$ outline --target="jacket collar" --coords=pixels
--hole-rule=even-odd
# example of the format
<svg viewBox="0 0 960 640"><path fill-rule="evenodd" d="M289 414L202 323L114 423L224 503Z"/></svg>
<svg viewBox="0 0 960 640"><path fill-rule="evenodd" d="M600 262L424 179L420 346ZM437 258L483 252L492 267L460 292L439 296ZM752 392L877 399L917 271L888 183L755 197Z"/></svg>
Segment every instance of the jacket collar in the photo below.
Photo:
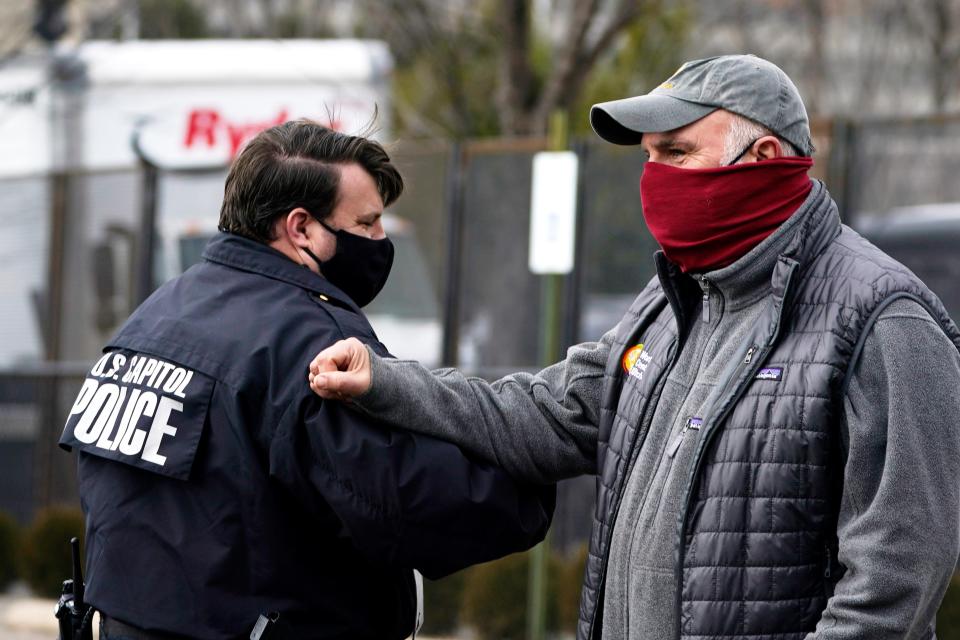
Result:
<svg viewBox="0 0 960 640"><path fill-rule="evenodd" d="M334 299L339 303L361 313L359 309L350 297L323 277L296 263L278 251L260 242L234 234L221 232L214 236L204 249L202 256L205 260L236 269L256 274L296 286L315 295Z"/></svg>
<svg viewBox="0 0 960 640"><path fill-rule="evenodd" d="M841 232L841 224L837 207L823 183L815 179L813 189L801 209L804 214L789 244L781 257L795 260L805 271L814 261Z"/></svg>

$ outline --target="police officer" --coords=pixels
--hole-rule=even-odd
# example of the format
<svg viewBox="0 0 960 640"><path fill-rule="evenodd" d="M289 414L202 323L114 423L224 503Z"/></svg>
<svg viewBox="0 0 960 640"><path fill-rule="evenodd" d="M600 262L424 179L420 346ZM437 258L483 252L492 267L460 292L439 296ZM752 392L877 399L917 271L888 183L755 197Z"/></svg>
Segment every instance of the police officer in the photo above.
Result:
<svg viewBox="0 0 960 640"><path fill-rule="evenodd" d="M253 139L235 159L227 179L218 235L205 249L203 262L161 287L123 324L87 377L69 414L60 446L79 450L79 488L86 519L87 600L102 613L101 638L229 640L248 637L259 620L278 619L270 628L279 638L403 639L414 630L417 603L414 568L433 578L528 547L543 538L553 512L554 488L518 484L499 470L467 459L453 444L390 429L313 394L303 374L313 354L344 337L355 337L382 355L387 355L360 309L376 296L389 275L394 250L381 225L381 212L401 194L403 181L378 142L342 134L305 120L270 128Z"/></svg>

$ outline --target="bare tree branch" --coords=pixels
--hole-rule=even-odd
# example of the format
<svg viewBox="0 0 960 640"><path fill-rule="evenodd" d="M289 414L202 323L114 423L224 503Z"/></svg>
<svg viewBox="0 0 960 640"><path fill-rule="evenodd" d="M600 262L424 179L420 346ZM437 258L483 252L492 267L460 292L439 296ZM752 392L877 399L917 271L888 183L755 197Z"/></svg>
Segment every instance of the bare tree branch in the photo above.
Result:
<svg viewBox="0 0 960 640"><path fill-rule="evenodd" d="M368 10L390 18L379 22L385 31L400 65L411 60L424 51L437 52L427 59L432 81L438 83L451 106L445 113L447 123L441 123L449 135L460 138L470 135L474 126L466 83L472 81L465 69L465 56L469 56L477 45L466 22L470 19L470 14L460 13L442 15L426 0L386 0L379 2L368 0L367 5Z"/></svg>
<svg viewBox="0 0 960 640"><path fill-rule="evenodd" d="M541 68L535 45L538 34L532 27L534 0L501 0L478 9L476 4L430 0L360 0L369 19L357 23L362 33L386 39L390 44L408 98L398 108L408 109L415 104L431 113L429 119L448 129L450 134L460 137L497 131L507 135L543 134L552 111L574 104L594 67L630 26L648 10L652 21L664 0L571 0L557 5L564 12L563 37L554 47L548 62Z"/></svg>
<svg viewBox="0 0 960 640"><path fill-rule="evenodd" d="M545 129L550 113L556 109L569 106L581 88L587 76L603 52L609 49L617 38L638 18L645 9L657 9L660 5L660 0L620 0L618 5L611 19L592 43L586 43L586 35L590 28L592 19L598 16L596 3L577 3L579 8L584 8L571 23L571 31L575 38L575 46L571 45L567 56L557 68L544 90L534 116L535 125L541 132Z"/></svg>
<svg viewBox="0 0 960 640"><path fill-rule="evenodd" d="M808 31L811 45L809 63L807 67L807 77L808 93L805 101L809 113L818 113L822 107L822 98L825 73L825 23L824 0L802 0L802 6L808 18Z"/></svg>
<svg viewBox="0 0 960 640"><path fill-rule="evenodd" d="M612 45L614 40L638 18L645 9L652 11L658 10L661 4L660 0L621 0L620 7L609 24L600 34L583 56L582 63L591 67L596 62L600 55Z"/></svg>
<svg viewBox="0 0 960 640"><path fill-rule="evenodd" d="M505 43L500 59L500 79L497 96L502 132L508 134L515 134L526 130L525 106L528 99L533 74L530 64L530 6L528 0L505 0L505 10L500 14Z"/></svg>
<svg viewBox="0 0 960 640"><path fill-rule="evenodd" d="M956 75L960 58L960 50L952 41L957 26L956 3L951 0L930 0L929 4L932 20L932 26L930 38L930 44L932 52L932 85L934 108L939 112L943 112L951 93L956 88Z"/></svg>
<svg viewBox="0 0 960 640"><path fill-rule="evenodd" d="M943 112L952 92L956 89L956 79L960 66L960 47L956 41L956 37L958 4L957 0L920 0L906 4L902 8L903 22L925 41L929 48L929 59L926 63L930 70L930 93L934 109L939 112Z"/></svg>
<svg viewBox="0 0 960 640"><path fill-rule="evenodd" d="M583 53L586 46L586 36L597 14L598 6L597 0L583 0L574 3L575 9L568 24L567 33L559 53L559 58L546 82L538 102L533 112L531 127L539 133L544 131L550 114L570 92L571 88L581 80L580 76L584 75ZM632 0L622 0L621 5L638 4Z"/></svg>

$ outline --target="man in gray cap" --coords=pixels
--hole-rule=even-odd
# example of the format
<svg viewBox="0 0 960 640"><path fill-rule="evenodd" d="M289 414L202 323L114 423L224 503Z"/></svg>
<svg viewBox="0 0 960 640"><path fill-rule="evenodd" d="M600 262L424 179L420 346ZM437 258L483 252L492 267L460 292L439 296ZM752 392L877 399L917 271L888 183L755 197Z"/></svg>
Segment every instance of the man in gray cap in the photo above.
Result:
<svg viewBox="0 0 960 640"><path fill-rule="evenodd" d="M598 474L597 505L580 610L578 639L748 638L769 640L926 639L934 635L934 617L957 560L960 520L960 333L935 295L909 271L842 224L824 184L807 177L813 149L805 108L795 86L777 66L753 56L725 56L690 62L649 94L593 106L590 122L601 137L616 144L639 145L649 157L640 185L644 219L662 249L655 257L658 275L643 289L620 323L597 342L573 346L564 360L536 374L514 374L491 384L447 369L431 373L414 362L381 359L357 342L344 341L317 355L309 374L314 391L327 398L352 399L354 407L394 425L448 439L523 479L546 483L578 474Z"/></svg>

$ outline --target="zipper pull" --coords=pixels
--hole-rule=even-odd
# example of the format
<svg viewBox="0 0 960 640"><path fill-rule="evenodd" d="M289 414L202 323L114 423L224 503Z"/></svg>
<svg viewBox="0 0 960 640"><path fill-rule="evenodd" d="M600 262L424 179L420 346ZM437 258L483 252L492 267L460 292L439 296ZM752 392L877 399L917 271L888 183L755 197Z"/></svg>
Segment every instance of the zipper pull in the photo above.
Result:
<svg viewBox="0 0 960 640"><path fill-rule="evenodd" d="M680 447L687 431L692 430L690 429L699 431L701 429L703 422L701 418L695 416L688 419L682 430L672 442L667 451L668 458L673 458L676 454Z"/></svg>
<svg viewBox="0 0 960 640"><path fill-rule="evenodd" d="M826 546L825 550L826 554L826 564L824 574L824 578L830 579L832 575L832 554L830 548Z"/></svg>
<svg viewBox="0 0 960 640"><path fill-rule="evenodd" d="M685 434L687 430L686 425L681 432L675 438L670 445L666 453L667 453L668 458L672 458L675 456L681 445Z"/></svg>
<svg viewBox="0 0 960 640"><path fill-rule="evenodd" d="M710 319L710 297L709 295L710 285L706 278L701 276L700 281L700 286L703 292L702 303L702 321L705 323L709 323Z"/></svg>
<svg viewBox="0 0 960 640"><path fill-rule="evenodd" d="M746 364L750 364L752 360L753 356L757 350L757 346L751 346L748 350L745 356L743 363Z"/></svg>

